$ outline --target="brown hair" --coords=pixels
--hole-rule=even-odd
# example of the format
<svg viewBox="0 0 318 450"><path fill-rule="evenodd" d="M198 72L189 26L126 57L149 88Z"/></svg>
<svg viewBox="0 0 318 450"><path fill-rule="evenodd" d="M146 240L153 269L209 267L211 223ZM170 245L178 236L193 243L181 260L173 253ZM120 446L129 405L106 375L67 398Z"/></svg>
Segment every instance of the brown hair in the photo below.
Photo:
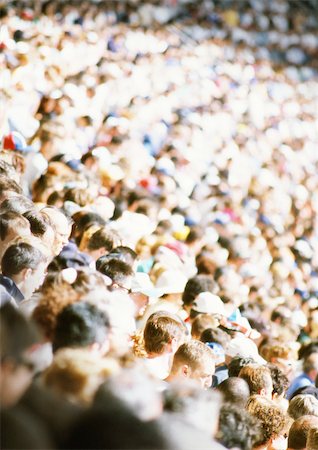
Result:
<svg viewBox="0 0 318 450"><path fill-rule="evenodd" d="M166 346L168 344L175 338L179 340L185 333L185 326L179 318L178 316L161 311L151 315L147 321L144 331L144 340L145 350L149 353L163 354Z"/></svg>
<svg viewBox="0 0 318 450"><path fill-rule="evenodd" d="M271 388L272 392L272 381L270 371L267 367L261 365L255 364L251 364L242 368L239 373L239 377L244 379L248 384L250 389L251 395L258 394L263 389L267 389Z"/></svg>

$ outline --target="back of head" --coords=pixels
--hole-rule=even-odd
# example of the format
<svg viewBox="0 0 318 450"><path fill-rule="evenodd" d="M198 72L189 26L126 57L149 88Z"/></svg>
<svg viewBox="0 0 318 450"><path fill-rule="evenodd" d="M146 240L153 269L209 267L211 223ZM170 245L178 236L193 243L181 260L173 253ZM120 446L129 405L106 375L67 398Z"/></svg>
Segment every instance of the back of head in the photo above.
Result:
<svg viewBox="0 0 318 450"><path fill-rule="evenodd" d="M229 403L225 403L221 408L219 422L219 430L217 436L218 441L228 448L236 448L242 450L250 450L259 439L261 433L256 419L251 416L248 412L243 409Z"/></svg>
<svg viewBox="0 0 318 450"><path fill-rule="evenodd" d="M16 212L20 214L24 214L26 211L31 210L34 206L32 201L26 197L22 195L16 195L4 200L1 204L1 211L4 212Z"/></svg>
<svg viewBox="0 0 318 450"><path fill-rule="evenodd" d="M308 415L318 416L318 400L314 396L310 395L298 395L293 397L289 404L288 410L288 414L295 420L303 416Z"/></svg>
<svg viewBox="0 0 318 450"><path fill-rule="evenodd" d="M213 354L211 350L208 346L201 342L196 340L192 340L182 344L176 352L174 356L172 368L172 372L177 370L181 366L185 365L189 367L192 371L196 371L199 367L203 366L206 361L210 361L214 359Z"/></svg>
<svg viewBox="0 0 318 450"><path fill-rule="evenodd" d="M289 385L289 381L287 377L280 368L279 368L274 364L268 364L267 366L270 370L271 375L273 384L273 395L277 397L278 396L283 396L287 389Z"/></svg>
<svg viewBox="0 0 318 450"><path fill-rule="evenodd" d="M27 219L19 213L15 212L5 212L0 215L0 238L3 242L10 234L10 230L14 231L16 235L22 236L26 234L30 234L30 225Z"/></svg>
<svg viewBox="0 0 318 450"><path fill-rule="evenodd" d="M255 362L252 357L247 357L235 356L228 365L229 377L238 377L241 370L244 367L251 364L254 364Z"/></svg>
<svg viewBox="0 0 318 450"><path fill-rule="evenodd" d="M241 378L237 377L230 377L218 385L217 390L223 394L224 401L232 404L236 404L238 406L243 408L246 404L250 395L249 387L246 381Z"/></svg>
<svg viewBox="0 0 318 450"><path fill-rule="evenodd" d="M311 428L308 433L306 446L306 450L316 450L318 447L318 428Z"/></svg>
<svg viewBox="0 0 318 450"><path fill-rule="evenodd" d="M107 341L109 333L109 320L105 313L92 304L85 302L78 302L64 308L57 317L56 322L56 326L53 341L53 350L56 351L61 348L66 347L71 347L75 348L80 347L88 347L95 343L102 345Z"/></svg>
<svg viewBox="0 0 318 450"><path fill-rule="evenodd" d="M202 292L213 292L215 288L215 283L212 276L208 275L197 275L189 279L185 287L182 297L183 304L186 306L191 306L198 294Z"/></svg>
<svg viewBox="0 0 318 450"><path fill-rule="evenodd" d="M8 358L18 360L21 358L24 352L39 340L39 335L34 325L29 321L15 307L8 303L0 308L0 354L1 360Z"/></svg>
<svg viewBox="0 0 318 450"><path fill-rule="evenodd" d="M160 311L152 314L148 319L143 333L145 349L148 353L153 353L159 355L164 353L167 345L171 343L173 340L180 341L185 336L186 332L185 326L179 317L164 311Z"/></svg>
<svg viewBox="0 0 318 450"><path fill-rule="evenodd" d="M157 450L169 448L163 433L159 430L154 422L143 422L139 419L115 397L112 397L110 407L106 409L102 408L94 408L86 412L74 425L70 431L68 442L66 442L63 448L74 449L110 449L127 450L152 449Z"/></svg>
<svg viewBox="0 0 318 450"><path fill-rule="evenodd" d="M287 425L287 417L282 409L277 406L273 401L266 398L258 395L254 395L248 400L246 408L248 412L258 419L261 426L262 435L257 443L258 446L267 444L271 439L276 439Z"/></svg>
<svg viewBox="0 0 318 450"><path fill-rule="evenodd" d="M103 264L98 267L98 270L104 275L108 276L115 284L122 285L128 277L131 277L134 273L130 265L123 261L114 257L113 259L107 260Z"/></svg>
<svg viewBox="0 0 318 450"><path fill-rule="evenodd" d="M5 252L2 259L1 263L1 267L3 275L10 277L19 274L22 270L26 269L30 269L34 270L42 263L46 261L46 257L44 256L42 252L33 246L25 242L21 242L10 246Z"/></svg>
<svg viewBox="0 0 318 450"><path fill-rule="evenodd" d="M288 440L288 448L291 450L301 450L306 448L307 439L310 429L318 429L318 418L315 416L307 415L301 417L294 421L289 431Z"/></svg>
<svg viewBox="0 0 318 450"><path fill-rule="evenodd" d="M103 227L99 229L94 233L92 235L89 239L87 245L88 250L92 250L105 249L106 253L112 251L113 247L114 247L115 237L114 233L106 228Z"/></svg>
<svg viewBox="0 0 318 450"><path fill-rule="evenodd" d="M221 399L219 394L213 390L202 390L193 380L187 379L181 379L176 382L172 382L163 393L164 411L177 418L177 417L186 423L202 431L208 432L210 436L214 434L217 429L219 412L221 404Z"/></svg>
<svg viewBox="0 0 318 450"><path fill-rule="evenodd" d="M270 371L267 367L261 365L255 364L244 366L239 373L239 377L244 379L248 384L250 389L251 395L259 394L264 395L270 398L272 393L273 387Z"/></svg>
<svg viewBox="0 0 318 450"><path fill-rule="evenodd" d="M213 328L218 326L218 320L210 314L199 314L194 320L192 324L191 330L191 334L194 339L200 339L202 334L206 329Z"/></svg>

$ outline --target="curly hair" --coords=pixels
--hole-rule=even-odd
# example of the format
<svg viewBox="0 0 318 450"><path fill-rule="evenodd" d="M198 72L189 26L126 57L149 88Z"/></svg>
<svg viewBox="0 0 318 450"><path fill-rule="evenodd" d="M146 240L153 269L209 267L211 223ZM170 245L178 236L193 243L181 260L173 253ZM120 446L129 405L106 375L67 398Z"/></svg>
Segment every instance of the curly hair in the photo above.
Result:
<svg viewBox="0 0 318 450"><path fill-rule="evenodd" d="M270 439L275 438L283 431L287 424L287 417L283 410L276 406L274 402L262 396L256 395L252 395L248 401L246 408L248 412L256 418L257 418L261 426L262 432L262 436L260 440L255 444L256 447L262 445L266 444Z"/></svg>

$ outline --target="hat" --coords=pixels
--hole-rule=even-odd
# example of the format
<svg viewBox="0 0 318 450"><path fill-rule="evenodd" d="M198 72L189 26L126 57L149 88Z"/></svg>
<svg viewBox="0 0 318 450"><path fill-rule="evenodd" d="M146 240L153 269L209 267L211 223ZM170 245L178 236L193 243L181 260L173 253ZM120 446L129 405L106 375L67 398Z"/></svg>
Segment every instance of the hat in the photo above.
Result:
<svg viewBox="0 0 318 450"><path fill-rule="evenodd" d="M181 271L177 270L166 270L159 276L156 282L156 288L161 288L159 289L163 292L162 295L165 294L183 293L186 284L188 280L186 276Z"/></svg>
<svg viewBox="0 0 318 450"><path fill-rule="evenodd" d="M36 151L33 147L27 146L26 141L23 136L19 133L15 131L14 131L3 137L3 140L2 145L4 150L12 150L24 152L34 152Z"/></svg>
<svg viewBox="0 0 318 450"><path fill-rule="evenodd" d="M199 313L214 314L219 314L225 316L227 315L224 305L220 297L209 292L201 292L196 298L192 306L192 310L193 310Z"/></svg>
<svg viewBox="0 0 318 450"><path fill-rule="evenodd" d="M253 341L247 338L242 335L234 338L228 343L225 349L226 355L233 357L238 356L246 358L249 357L254 358L255 362L260 364L265 365L267 362L259 355L257 346Z"/></svg>
<svg viewBox="0 0 318 450"><path fill-rule="evenodd" d="M148 274L140 272L137 272L132 280L131 288L131 292L136 293L141 293L149 297L157 298L161 297L164 293L162 289L158 288L155 288L153 284L150 279Z"/></svg>
<svg viewBox="0 0 318 450"><path fill-rule="evenodd" d="M215 342L206 342L206 344L212 351L214 355L215 361L216 364L220 364L224 362L225 360L225 353L223 348L222 345L219 344Z"/></svg>

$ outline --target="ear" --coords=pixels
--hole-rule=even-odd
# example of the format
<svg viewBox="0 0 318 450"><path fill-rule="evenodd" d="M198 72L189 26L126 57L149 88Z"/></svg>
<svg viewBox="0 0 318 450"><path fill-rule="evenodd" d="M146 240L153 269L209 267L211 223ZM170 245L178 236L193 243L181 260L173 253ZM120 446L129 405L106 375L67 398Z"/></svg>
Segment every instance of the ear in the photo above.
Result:
<svg viewBox="0 0 318 450"><path fill-rule="evenodd" d="M32 269L30 268L27 268L23 269L20 273L21 276L23 281L27 280L30 276L32 273Z"/></svg>
<svg viewBox="0 0 318 450"><path fill-rule="evenodd" d="M178 340L176 338L172 338L170 342L169 343L171 347L171 350L174 354L177 351L178 347Z"/></svg>
<svg viewBox="0 0 318 450"><path fill-rule="evenodd" d="M183 376L187 378L189 375L189 366L187 365L183 365L181 368L181 372Z"/></svg>
<svg viewBox="0 0 318 450"><path fill-rule="evenodd" d="M266 394L266 391L263 387L260 391L259 389L258 395L263 396L267 395Z"/></svg>

